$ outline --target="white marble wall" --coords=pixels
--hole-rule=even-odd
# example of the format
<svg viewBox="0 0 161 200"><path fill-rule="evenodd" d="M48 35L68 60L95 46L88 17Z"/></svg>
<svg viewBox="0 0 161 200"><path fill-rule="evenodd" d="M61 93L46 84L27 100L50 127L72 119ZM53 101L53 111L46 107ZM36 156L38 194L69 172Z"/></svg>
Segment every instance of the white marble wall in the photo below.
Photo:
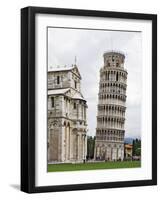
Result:
<svg viewBox="0 0 161 200"><path fill-rule="evenodd" d="M86 117L87 105L85 100L81 98L82 99L74 99L73 96L77 91L82 97L82 94L80 93L81 89L80 83L81 77L76 67L74 71L70 71L50 72L48 75L48 89L54 90L54 95L48 95L48 155L48 162L83 162L83 160L86 156L87 152L87 126ZM66 93L61 93L61 89L65 88L70 90ZM57 84L57 79L58 75L60 78L60 82L61 83ZM52 107L52 98L54 98L54 107ZM55 88L59 90L59 94L56 94ZM77 82L75 86L75 81Z"/></svg>

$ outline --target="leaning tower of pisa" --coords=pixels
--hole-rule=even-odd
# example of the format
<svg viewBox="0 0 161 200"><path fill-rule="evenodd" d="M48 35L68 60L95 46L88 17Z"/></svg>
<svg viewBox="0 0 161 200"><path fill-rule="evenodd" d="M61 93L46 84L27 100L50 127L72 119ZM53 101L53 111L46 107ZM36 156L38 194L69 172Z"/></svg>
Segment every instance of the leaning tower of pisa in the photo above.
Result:
<svg viewBox="0 0 161 200"><path fill-rule="evenodd" d="M127 75L127 71L124 68L125 55L119 52L115 52L111 51L112 52L105 52L103 56L104 58L104 66L100 69L100 73L99 92L98 97L97 120L96 137L95 148L95 160L105 160L109 161L118 160L124 160L124 139L125 133L124 126L125 122L126 100Z"/></svg>

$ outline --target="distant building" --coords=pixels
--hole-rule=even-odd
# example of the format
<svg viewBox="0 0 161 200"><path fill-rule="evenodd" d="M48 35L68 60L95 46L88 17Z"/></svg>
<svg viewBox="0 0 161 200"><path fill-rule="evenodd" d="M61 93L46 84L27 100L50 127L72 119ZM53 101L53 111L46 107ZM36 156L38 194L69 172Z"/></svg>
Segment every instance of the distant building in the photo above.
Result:
<svg viewBox="0 0 161 200"><path fill-rule="evenodd" d="M132 144L125 144L124 146L125 158L132 158L133 146Z"/></svg>
<svg viewBox="0 0 161 200"><path fill-rule="evenodd" d="M100 76L98 100L97 125L96 131L95 152L95 159L106 160L112 161L113 160L124 160L124 138L125 132L124 125L125 121L126 99L126 90L127 72L124 68L124 63L125 55L119 52L107 52L103 54L104 60L104 66L100 70Z"/></svg>
<svg viewBox="0 0 161 200"><path fill-rule="evenodd" d="M86 138L87 130L87 125L86 114L87 106L86 101L83 96L81 92L81 76L77 66L73 65L72 67L68 68L67 67L61 68L55 68L51 71L48 71L48 162L71 162L75 161L78 162L82 162L86 158L87 144L87 136Z"/></svg>

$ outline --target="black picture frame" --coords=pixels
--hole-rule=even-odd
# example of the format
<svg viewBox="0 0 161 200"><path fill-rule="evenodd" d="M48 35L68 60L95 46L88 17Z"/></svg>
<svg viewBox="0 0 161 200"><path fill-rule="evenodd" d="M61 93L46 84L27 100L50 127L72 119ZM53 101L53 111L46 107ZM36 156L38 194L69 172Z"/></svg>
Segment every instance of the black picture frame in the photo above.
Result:
<svg viewBox="0 0 161 200"><path fill-rule="evenodd" d="M28 193L49 192L53 192L75 190L99 189L110 188L138 186L157 185L157 15L151 14L128 13L103 11L89 10L64 9L60 8L31 7L21 8L21 190ZM86 184L63 185L55 186L46 186L36 187L35 184L35 117L35 91L36 93L35 84L35 19L35 14L57 14L61 15L82 16L98 17L111 18L132 19L143 20L152 20L152 179L148 180L129 181L113 182L92 183Z"/></svg>

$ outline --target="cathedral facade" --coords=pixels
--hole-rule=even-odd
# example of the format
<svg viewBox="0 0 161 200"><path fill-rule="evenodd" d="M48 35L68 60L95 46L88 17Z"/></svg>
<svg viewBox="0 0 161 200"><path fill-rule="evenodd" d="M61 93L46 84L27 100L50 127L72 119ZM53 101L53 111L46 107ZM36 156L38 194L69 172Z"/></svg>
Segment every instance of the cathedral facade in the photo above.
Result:
<svg viewBox="0 0 161 200"><path fill-rule="evenodd" d="M104 66L100 70L99 94L98 95L97 119L96 137L95 148L95 160L105 160L109 161L122 160L124 159L124 141L125 131L124 126L125 122L126 100L127 76L127 72L124 68L124 61L125 57L124 54L117 52L107 52L103 54L104 60Z"/></svg>
<svg viewBox="0 0 161 200"><path fill-rule="evenodd" d="M55 68L51 71L48 71L48 163L53 162L83 162L86 158L87 150L86 145L87 147L87 119L86 121L87 104L81 92L81 76L77 66L72 64L72 67L68 67L60 68L59 67Z"/></svg>

